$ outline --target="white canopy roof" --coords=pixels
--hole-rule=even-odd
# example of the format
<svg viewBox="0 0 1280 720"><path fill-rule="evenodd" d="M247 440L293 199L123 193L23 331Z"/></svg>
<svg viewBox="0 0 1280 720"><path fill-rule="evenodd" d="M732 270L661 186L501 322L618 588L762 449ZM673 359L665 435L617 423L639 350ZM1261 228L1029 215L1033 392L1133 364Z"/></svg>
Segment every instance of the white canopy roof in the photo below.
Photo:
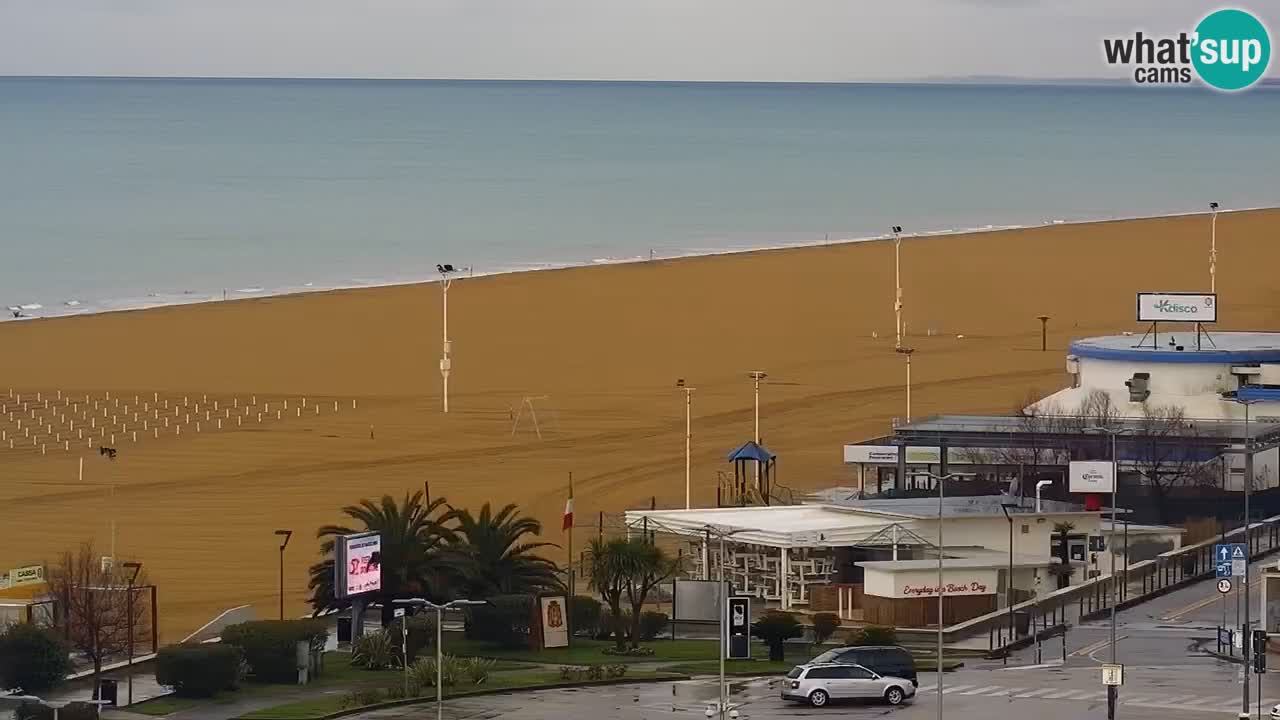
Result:
<svg viewBox="0 0 1280 720"><path fill-rule="evenodd" d="M856 545L890 529L894 524L911 531L916 521L912 516L889 512L847 508L830 505L791 505L785 506L744 507L677 510L645 510L627 511L625 517L628 527L641 528L647 517L649 529L681 535L703 537L708 530L713 538L726 534L733 542L772 547L824 547Z"/></svg>

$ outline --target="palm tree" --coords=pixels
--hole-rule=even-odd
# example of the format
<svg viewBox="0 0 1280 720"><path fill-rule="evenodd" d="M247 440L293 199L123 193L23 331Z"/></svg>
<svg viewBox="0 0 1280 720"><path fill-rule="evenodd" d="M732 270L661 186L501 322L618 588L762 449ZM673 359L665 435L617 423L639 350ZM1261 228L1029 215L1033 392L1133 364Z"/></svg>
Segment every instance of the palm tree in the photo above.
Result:
<svg viewBox="0 0 1280 720"><path fill-rule="evenodd" d="M625 650L626 634L621 606L624 597L631 605L631 646L638 647L643 606L650 592L678 572L681 564L679 558L671 558L660 548L641 538L630 539L618 538L606 541L598 538L592 540L588 556L592 587L596 588L610 608L615 647L619 651Z"/></svg>
<svg viewBox="0 0 1280 720"><path fill-rule="evenodd" d="M509 504L494 514L489 503L485 503L476 517L467 509L452 509L442 519L456 521L453 530L457 538L441 554L441 562L453 576L459 590L472 598L489 598L497 595L533 593L561 587L557 566L551 561L536 555L541 549L559 547L552 543L529 540L541 533L541 524L531 517L520 515L516 505Z"/></svg>
<svg viewBox="0 0 1280 720"><path fill-rule="evenodd" d="M415 597L442 599L446 590L446 580L439 571L438 556L443 545L456 539L454 532L444 524L447 512L433 517L446 503L442 497L424 503L423 492L405 496L401 505L388 495L382 497L379 504L364 498L356 505L344 507L342 512L359 523L360 527L325 525L316 532L321 540L321 554L327 558L311 567L309 586L313 594L311 603L315 612L346 607L350 603L334 599L334 554L336 539L341 536L365 532L378 532L381 536L381 557L382 589L369 598L382 605L383 625L389 623L393 610L391 600Z"/></svg>
<svg viewBox="0 0 1280 720"><path fill-rule="evenodd" d="M1069 548L1069 537L1075 528L1074 524L1069 522L1054 523L1053 534L1056 546L1055 553L1060 560L1059 564L1051 565L1049 569L1051 575L1056 577L1059 589L1067 587L1074 572L1071 563Z"/></svg>
<svg viewBox="0 0 1280 720"><path fill-rule="evenodd" d="M616 649L620 652L625 650L626 642L621 603L627 588L630 572L629 549L630 541L624 538L605 540L601 538L593 538L587 556L589 567L591 586L601 593L601 597L610 609L610 621Z"/></svg>

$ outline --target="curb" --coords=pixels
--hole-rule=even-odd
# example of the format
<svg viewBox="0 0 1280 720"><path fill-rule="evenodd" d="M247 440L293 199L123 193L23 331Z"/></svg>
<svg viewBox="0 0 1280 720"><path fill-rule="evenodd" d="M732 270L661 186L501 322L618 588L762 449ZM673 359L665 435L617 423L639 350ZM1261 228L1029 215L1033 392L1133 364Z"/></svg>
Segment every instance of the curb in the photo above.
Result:
<svg viewBox="0 0 1280 720"><path fill-rule="evenodd" d="M574 688L630 684L642 684L688 680L691 676L684 674L672 673L661 677L621 678L579 681L569 681L533 686L519 686L503 688L482 688L477 690L444 694L442 700L448 700L456 698ZM332 720L379 710L436 702L435 697L418 697L378 703L342 710L334 713L312 717L307 720ZM246 720L254 716L252 712L233 720Z"/></svg>

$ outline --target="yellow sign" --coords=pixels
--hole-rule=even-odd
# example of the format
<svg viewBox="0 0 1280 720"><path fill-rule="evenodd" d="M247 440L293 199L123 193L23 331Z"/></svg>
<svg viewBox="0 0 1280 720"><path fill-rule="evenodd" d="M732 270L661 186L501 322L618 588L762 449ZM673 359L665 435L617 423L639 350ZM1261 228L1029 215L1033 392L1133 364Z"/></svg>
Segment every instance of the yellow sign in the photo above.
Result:
<svg viewBox="0 0 1280 720"><path fill-rule="evenodd" d="M10 584L16 586L41 583L45 582L44 566L28 566L19 568L12 569L9 574Z"/></svg>

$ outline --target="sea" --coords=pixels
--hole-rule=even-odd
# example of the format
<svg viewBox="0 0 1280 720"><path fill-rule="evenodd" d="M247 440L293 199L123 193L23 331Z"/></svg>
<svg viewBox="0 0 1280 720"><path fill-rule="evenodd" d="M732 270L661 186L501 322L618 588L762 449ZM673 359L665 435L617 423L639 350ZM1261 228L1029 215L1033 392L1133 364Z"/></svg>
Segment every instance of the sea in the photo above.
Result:
<svg viewBox="0 0 1280 720"><path fill-rule="evenodd" d="M1235 93L1103 84L831 84L50 78L0 78L0 305L5 319L31 318L435 279L438 264L448 263L476 275L878 238L899 224L906 235L1199 212L1214 200L1225 210L1280 205L1280 88Z"/></svg>

